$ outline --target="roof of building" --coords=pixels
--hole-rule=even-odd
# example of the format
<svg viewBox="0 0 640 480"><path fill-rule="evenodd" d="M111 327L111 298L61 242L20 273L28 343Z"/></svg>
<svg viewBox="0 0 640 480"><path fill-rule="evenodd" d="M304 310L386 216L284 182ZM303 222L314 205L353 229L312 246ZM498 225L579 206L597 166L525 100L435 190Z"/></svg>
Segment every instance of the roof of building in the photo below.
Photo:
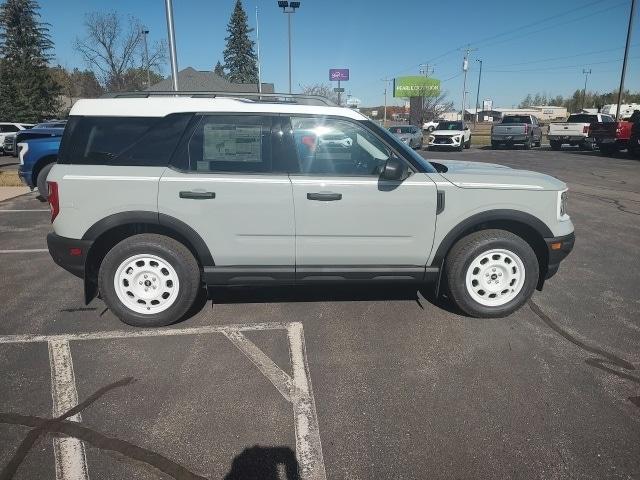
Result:
<svg viewBox="0 0 640 480"><path fill-rule="evenodd" d="M339 116L359 120L364 120L368 118L350 108L268 102L257 102L240 98L224 98L154 96L147 98L116 98L82 99L77 101L71 110L70 115L97 116L137 116L162 117L172 113L193 112L270 113L329 115Z"/></svg>
<svg viewBox="0 0 640 480"><path fill-rule="evenodd" d="M178 72L178 83L180 90L189 91L204 91L243 92L258 92L257 84L243 84L233 83L211 71L198 71L191 67L188 67ZM166 78L146 89L149 91L168 91L172 90L172 78ZM271 83L262 83L262 93L274 93L274 85Z"/></svg>

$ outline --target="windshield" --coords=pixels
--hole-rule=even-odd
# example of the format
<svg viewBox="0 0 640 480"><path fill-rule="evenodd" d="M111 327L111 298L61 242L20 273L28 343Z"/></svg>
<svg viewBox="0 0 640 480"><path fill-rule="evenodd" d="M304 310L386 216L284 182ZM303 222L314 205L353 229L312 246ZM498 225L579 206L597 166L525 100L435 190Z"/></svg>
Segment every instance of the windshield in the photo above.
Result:
<svg viewBox="0 0 640 480"><path fill-rule="evenodd" d="M412 131L413 127L409 126L393 126L389 128L389 131L394 134L405 134L412 133Z"/></svg>
<svg viewBox="0 0 640 480"><path fill-rule="evenodd" d="M426 172L435 173L436 169L424 158L413 149L406 144L399 140L394 135L390 135L388 131L380 126L376 123L371 121L367 121L362 123L364 123L376 133L380 135L383 139L389 143L395 148L405 154L415 163L419 164Z"/></svg>
<svg viewBox="0 0 640 480"><path fill-rule="evenodd" d="M437 128L439 130L464 130L462 122L450 121L440 121Z"/></svg>
<svg viewBox="0 0 640 480"><path fill-rule="evenodd" d="M517 124L522 123L527 124L531 124L531 118L528 116L507 116L503 118L502 123L505 124Z"/></svg>

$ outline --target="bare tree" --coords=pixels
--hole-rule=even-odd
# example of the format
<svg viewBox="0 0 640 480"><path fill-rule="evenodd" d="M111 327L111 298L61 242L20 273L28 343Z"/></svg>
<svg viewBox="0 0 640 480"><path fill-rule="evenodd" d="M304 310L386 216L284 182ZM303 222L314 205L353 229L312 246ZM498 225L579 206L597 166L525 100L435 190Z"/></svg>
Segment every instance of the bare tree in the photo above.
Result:
<svg viewBox="0 0 640 480"><path fill-rule="evenodd" d="M129 16L125 19L116 12L92 12L85 16L86 37L82 38L76 38L74 47L82 56L91 71L93 71L104 87L111 91L121 91L134 86L127 83L128 71L137 68L147 69L147 63L144 53L143 27L139 19ZM148 68L156 71L166 62L166 45L162 40L150 46L149 51Z"/></svg>
<svg viewBox="0 0 640 480"><path fill-rule="evenodd" d="M447 99L447 92L443 92L438 95L433 97L423 97L421 114L423 123L425 121L431 121L439 118L442 114L453 110L454 106L453 102Z"/></svg>
<svg viewBox="0 0 640 480"><path fill-rule="evenodd" d="M303 94L310 95L315 95L324 97L337 104L338 102L338 98L337 93L333 91L333 87L327 84L317 83L318 84L305 85L301 85L301 89Z"/></svg>

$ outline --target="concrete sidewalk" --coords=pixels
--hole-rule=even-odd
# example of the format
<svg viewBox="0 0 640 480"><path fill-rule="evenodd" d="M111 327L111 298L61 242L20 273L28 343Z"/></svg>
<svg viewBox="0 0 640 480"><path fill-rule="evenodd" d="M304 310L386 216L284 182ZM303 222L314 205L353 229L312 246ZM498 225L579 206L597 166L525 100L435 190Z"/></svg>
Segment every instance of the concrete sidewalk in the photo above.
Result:
<svg viewBox="0 0 640 480"><path fill-rule="evenodd" d="M30 188L25 186L18 187L0 187L0 201L2 201L16 197L30 192Z"/></svg>

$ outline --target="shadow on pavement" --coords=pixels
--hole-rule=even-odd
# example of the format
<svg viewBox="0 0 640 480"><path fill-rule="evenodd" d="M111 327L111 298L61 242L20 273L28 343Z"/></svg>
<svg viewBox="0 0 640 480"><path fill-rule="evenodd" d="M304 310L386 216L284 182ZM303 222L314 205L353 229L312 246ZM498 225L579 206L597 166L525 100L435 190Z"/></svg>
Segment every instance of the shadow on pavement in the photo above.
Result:
<svg viewBox="0 0 640 480"><path fill-rule="evenodd" d="M233 459L231 469L228 474L224 477L224 480L297 480L300 478L298 472L298 463L296 459L294 451L288 447L264 447L257 445L245 449Z"/></svg>

